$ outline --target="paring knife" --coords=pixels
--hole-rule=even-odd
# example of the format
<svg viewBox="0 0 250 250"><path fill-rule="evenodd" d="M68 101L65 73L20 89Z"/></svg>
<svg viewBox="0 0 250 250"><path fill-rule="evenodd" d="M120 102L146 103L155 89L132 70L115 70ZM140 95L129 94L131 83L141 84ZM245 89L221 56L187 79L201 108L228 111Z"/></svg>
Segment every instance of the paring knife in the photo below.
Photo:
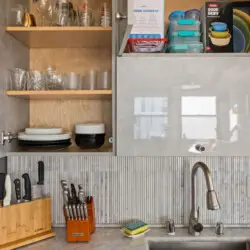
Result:
<svg viewBox="0 0 250 250"><path fill-rule="evenodd" d="M5 196L3 202L3 206L8 206L10 205L11 197L11 182L10 175L7 174L5 177Z"/></svg>
<svg viewBox="0 0 250 250"><path fill-rule="evenodd" d="M5 183L5 178L6 174L4 173L0 173L0 206L2 206L2 204L5 194L5 187L4 189Z"/></svg>
<svg viewBox="0 0 250 250"><path fill-rule="evenodd" d="M25 194L23 198L25 202L31 201L31 184L29 174L26 173L22 175L22 178L24 178L24 184Z"/></svg>
<svg viewBox="0 0 250 250"><path fill-rule="evenodd" d="M21 201L21 185L20 178L19 180L18 178L14 180L15 190L16 195L17 203L20 203Z"/></svg>

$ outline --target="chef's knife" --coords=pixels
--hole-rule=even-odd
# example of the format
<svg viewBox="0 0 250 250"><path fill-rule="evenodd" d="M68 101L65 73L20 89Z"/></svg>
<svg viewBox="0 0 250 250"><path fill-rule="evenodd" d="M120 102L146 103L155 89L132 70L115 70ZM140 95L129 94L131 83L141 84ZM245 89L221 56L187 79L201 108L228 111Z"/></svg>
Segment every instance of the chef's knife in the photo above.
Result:
<svg viewBox="0 0 250 250"><path fill-rule="evenodd" d="M3 202L3 206L8 206L10 205L11 197L11 182L10 175L6 174L5 179L5 186L4 184L5 192L5 196Z"/></svg>
<svg viewBox="0 0 250 250"><path fill-rule="evenodd" d="M20 203L21 201L21 185L20 178L19 180L18 178L14 180L15 190L16 195L17 203Z"/></svg>
<svg viewBox="0 0 250 250"><path fill-rule="evenodd" d="M22 178L24 178L24 184L25 194L23 198L25 202L31 201L31 184L29 174L26 173L22 175Z"/></svg>
<svg viewBox="0 0 250 250"><path fill-rule="evenodd" d="M39 161L38 164L38 180L37 184L40 186L41 190L42 197L43 195L44 197L44 163L43 161Z"/></svg>
<svg viewBox="0 0 250 250"><path fill-rule="evenodd" d="M78 202L76 191L74 184L72 182L71 187L72 202L73 204L77 204Z"/></svg>
<svg viewBox="0 0 250 250"><path fill-rule="evenodd" d="M0 206L2 206L2 204L5 194L5 187L4 189L5 182L5 178L6 174L4 173L0 173Z"/></svg>

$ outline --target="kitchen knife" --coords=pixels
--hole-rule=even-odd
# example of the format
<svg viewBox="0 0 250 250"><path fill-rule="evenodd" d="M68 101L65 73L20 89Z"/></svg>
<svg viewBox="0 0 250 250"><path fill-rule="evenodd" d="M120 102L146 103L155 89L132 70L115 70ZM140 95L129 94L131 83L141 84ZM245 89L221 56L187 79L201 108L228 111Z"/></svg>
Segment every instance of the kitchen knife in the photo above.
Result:
<svg viewBox="0 0 250 250"><path fill-rule="evenodd" d="M20 178L19 180L18 178L14 180L15 190L16 195L17 203L20 203L21 201L21 185Z"/></svg>
<svg viewBox="0 0 250 250"><path fill-rule="evenodd" d="M64 189L63 194L64 205L68 205L69 203L68 196L68 192L69 191L65 190Z"/></svg>
<svg viewBox="0 0 250 250"><path fill-rule="evenodd" d="M69 211L69 215L72 220L74 219L73 211L72 206L73 205L68 205Z"/></svg>
<svg viewBox="0 0 250 250"><path fill-rule="evenodd" d="M72 202L73 204L77 204L78 202L76 191L75 186L72 182L71 186L71 190Z"/></svg>
<svg viewBox="0 0 250 250"><path fill-rule="evenodd" d="M70 191L69 187L65 184L63 187L63 191L66 191L68 196L68 203L71 204L72 203L72 199L70 195Z"/></svg>
<svg viewBox="0 0 250 250"><path fill-rule="evenodd" d="M76 204L78 205L76 207L78 220L81 220L81 213L80 208L80 204Z"/></svg>
<svg viewBox="0 0 250 250"><path fill-rule="evenodd" d="M81 219L84 220L85 219L84 210L83 204L80 204L80 211Z"/></svg>
<svg viewBox="0 0 250 250"><path fill-rule="evenodd" d="M23 180L24 178L24 182L25 196L24 194L23 198L25 202L31 201L31 184L29 174L26 173L22 175Z"/></svg>
<svg viewBox="0 0 250 250"><path fill-rule="evenodd" d="M70 215L69 206L67 205L63 206L65 207L65 211L66 213L67 219L71 220L72 219Z"/></svg>
<svg viewBox="0 0 250 250"><path fill-rule="evenodd" d="M79 191L83 191L83 185L79 184L78 187Z"/></svg>
<svg viewBox="0 0 250 250"><path fill-rule="evenodd" d="M62 189L65 184L68 185L68 182L65 180L61 180L61 183Z"/></svg>
<svg viewBox="0 0 250 250"><path fill-rule="evenodd" d="M5 194L5 187L4 189L5 182L5 178L6 174L4 173L0 173L0 206L2 206L2 204Z"/></svg>
<svg viewBox="0 0 250 250"><path fill-rule="evenodd" d="M88 211L87 204L85 201L83 204L84 213L84 217L86 221L88 218Z"/></svg>
<svg viewBox="0 0 250 250"><path fill-rule="evenodd" d="M77 220L78 218L76 207L75 203L74 205L73 203L72 207L74 218L74 220Z"/></svg>
<svg viewBox="0 0 250 250"><path fill-rule="evenodd" d="M41 190L42 197L43 195L44 197L44 163L43 161L39 161L38 164L38 180L37 184L40 186Z"/></svg>
<svg viewBox="0 0 250 250"><path fill-rule="evenodd" d="M8 206L10 205L11 197L11 182L10 175L6 174L5 179L5 186L4 184L5 192L5 196L3 202L3 206Z"/></svg>
<svg viewBox="0 0 250 250"><path fill-rule="evenodd" d="M78 195L79 203L82 204L85 202L85 196L84 191L79 191Z"/></svg>

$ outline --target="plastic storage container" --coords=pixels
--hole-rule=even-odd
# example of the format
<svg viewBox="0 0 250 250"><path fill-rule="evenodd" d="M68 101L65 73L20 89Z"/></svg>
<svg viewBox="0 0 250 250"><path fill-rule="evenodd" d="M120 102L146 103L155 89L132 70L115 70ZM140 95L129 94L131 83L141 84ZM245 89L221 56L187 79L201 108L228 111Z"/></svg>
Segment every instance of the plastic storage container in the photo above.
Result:
<svg viewBox="0 0 250 250"><path fill-rule="evenodd" d="M189 19L200 20L200 11L196 9L192 9L185 12L185 19Z"/></svg>
<svg viewBox="0 0 250 250"><path fill-rule="evenodd" d="M166 38L162 39L134 39L130 38L132 39L128 39L128 46L129 52L142 53L159 53L164 51L165 49L165 44L166 44L168 40Z"/></svg>
<svg viewBox="0 0 250 250"><path fill-rule="evenodd" d="M174 11L169 15L169 19L171 22L177 20L184 19L185 17L185 12L181 11Z"/></svg>
<svg viewBox="0 0 250 250"><path fill-rule="evenodd" d="M168 37L170 42L179 41L184 42L189 41L196 42L200 42L201 37L201 33L197 31L178 31L174 32L170 32Z"/></svg>
<svg viewBox="0 0 250 250"><path fill-rule="evenodd" d="M194 31L200 31L200 25L201 25L200 21L195 20L191 19L182 19L184 20L179 20L171 21L169 28L169 30L170 32L181 31L189 30Z"/></svg>
<svg viewBox="0 0 250 250"><path fill-rule="evenodd" d="M167 51L170 53L202 53L204 49L203 43L199 42L189 42L185 43L173 42L168 45Z"/></svg>

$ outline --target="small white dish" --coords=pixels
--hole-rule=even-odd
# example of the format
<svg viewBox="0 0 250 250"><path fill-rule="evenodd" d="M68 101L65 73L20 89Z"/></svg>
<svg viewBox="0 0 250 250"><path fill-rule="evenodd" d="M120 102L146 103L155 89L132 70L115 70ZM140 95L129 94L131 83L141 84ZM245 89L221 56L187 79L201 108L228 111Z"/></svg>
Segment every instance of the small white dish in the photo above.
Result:
<svg viewBox="0 0 250 250"><path fill-rule="evenodd" d="M57 135L62 133L63 131L63 129L61 128L26 128L25 131L26 134L33 135Z"/></svg>

